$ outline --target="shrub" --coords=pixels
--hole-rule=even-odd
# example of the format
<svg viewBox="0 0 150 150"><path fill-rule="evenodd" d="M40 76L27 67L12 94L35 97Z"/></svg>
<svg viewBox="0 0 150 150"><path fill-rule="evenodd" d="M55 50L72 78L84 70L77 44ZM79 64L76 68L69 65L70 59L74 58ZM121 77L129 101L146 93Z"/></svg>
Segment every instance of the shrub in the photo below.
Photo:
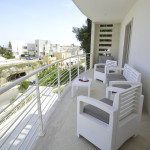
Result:
<svg viewBox="0 0 150 150"><path fill-rule="evenodd" d="M20 83L18 89L21 93L22 93L27 90L30 84L28 81L24 81Z"/></svg>
<svg viewBox="0 0 150 150"><path fill-rule="evenodd" d="M4 55L6 56L2 56L5 57L7 59L14 59L16 57L14 56Z"/></svg>
<svg viewBox="0 0 150 150"><path fill-rule="evenodd" d="M21 57L25 57L25 54L21 54Z"/></svg>
<svg viewBox="0 0 150 150"><path fill-rule="evenodd" d="M14 97L10 99L10 103L14 101L16 98Z"/></svg>

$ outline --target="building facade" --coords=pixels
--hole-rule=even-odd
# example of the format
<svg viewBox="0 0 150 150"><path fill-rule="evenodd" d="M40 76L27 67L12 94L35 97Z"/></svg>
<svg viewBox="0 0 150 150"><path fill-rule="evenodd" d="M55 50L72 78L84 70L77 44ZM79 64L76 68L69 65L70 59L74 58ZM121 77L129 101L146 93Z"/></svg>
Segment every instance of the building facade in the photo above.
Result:
<svg viewBox="0 0 150 150"><path fill-rule="evenodd" d="M14 57L15 55L15 58L20 59L21 58L21 54L28 54L27 43L26 45L25 41L17 40L12 40L10 41L12 46L12 52Z"/></svg>
<svg viewBox="0 0 150 150"><path fill-rule="evenodd" d="M40 57L52 55L51 44L52 43L48 40L35 40L35 53L36 57Z"/></svg>

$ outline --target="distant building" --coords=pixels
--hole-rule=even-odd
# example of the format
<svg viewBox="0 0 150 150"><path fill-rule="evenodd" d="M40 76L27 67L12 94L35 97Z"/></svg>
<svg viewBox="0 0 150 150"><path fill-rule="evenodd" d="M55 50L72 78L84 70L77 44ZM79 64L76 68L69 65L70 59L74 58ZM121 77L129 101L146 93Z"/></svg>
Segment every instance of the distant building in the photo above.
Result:
<svg viewBox="0 0 150 150"><path fill-rule="evenodd" d="M73 55L82 54L83 54L83 50L80 49L80 46L75 46L74 44L70 45L60 46L60 44L51 44L50 40L35 40L35 43L30 43L26 44L25 41L13 40L9 41L11 42L13 55L17 58L20 58L22 54L27 55L27 54L32 55L39 58L41 57L48 56L52 56L57 53L58 56L56 56L61 58L60 59L66 58L66 56L69 57ZM59 58L57 58L58 61Z"/></svg>
<svg viewBox="0 0 150 150"><path fill-rule="evenodd" d="M35 48L35 44L33 43L28 43L27 46L29 56L30 55L34 55L35 56L36 55Z"/></svg>
<svg viewBox="0 0 150 150"><path fill-rule="evenodd" d="M52 55L51 44L52 43L48 40L35 40L35 51L36 57L40 57Z"/></svg>
<svg viewBox="0 0 150 150"><path fill-rule="evenodd" d="M69 45L67 45L61 46L61 52L71 52L71 55L83 54L83 50L79 47L81 46L76 46L73 44Z"/></svg>
<svg viewBox="0 0 150 150"><path fill-rule="evenodd" d="M54 52L60 52L61 50L60 44L51 44L51 50Z"/></svg>
<svg viewBox="0 0 150 150"><path fill-rule="evenodd" d="M54 53L54 58L55 56L57 60L64 59L72 56L71 52L54 52L53 55ZM77 64L78 60L78 59L76 56L75 58L71 58L71 65L73 65ZM68 60L64 60L63 65L69 66L70 60L66 59Z"/></svg>
<svg viewBox="0 0 150 150"><path fill-rule="evenodd" d="M53 63L57 61L56 57L50 56L44 56L43 59L43 61L47 63L48 64L49 64Z"/></svg>
<svg viewBox="0 0 150 150"><path fill-rule="evenodd" d="M27 43L26 45L25 41L17 40L12 40L10 41L12 46L12 50L13 56L17 57L15 58L20 58L21 56L21 54L28 54Z"/></svg>

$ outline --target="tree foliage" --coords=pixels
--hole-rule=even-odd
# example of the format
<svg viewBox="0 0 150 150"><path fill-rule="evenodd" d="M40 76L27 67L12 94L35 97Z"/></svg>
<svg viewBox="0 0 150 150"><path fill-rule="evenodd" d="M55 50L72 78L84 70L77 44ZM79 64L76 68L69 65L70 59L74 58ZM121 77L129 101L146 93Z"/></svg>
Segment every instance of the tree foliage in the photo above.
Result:
<svg viewBox="0 0 150 150"><path fill-rule="evenodd" d="M5 48L0 46L0 54L4 57L8 59L12 59L16 57L11 55L13 55L12 51L12 47L10 41L8 47L10 48Z"/></svg>
<svg viewBox="0 0 150 150"><path fill-rule="evenodd" d="M43 86L49 86L53 87L57 85L58 83L58 71L57 67L53 66L55 67L52 67L48 69L44 70L40 72L38 77L40 81L39 84L41 84ZM59 70L60 72L59 71L60 77L60 84L63 85L67 83L68 81L69 83L69 70L67 69L61 69ZM75 66L71 68L71 72L72 78L76 76L78 71L77 66ZM79 70L80 68L80 70L84 70L84 67L80 66Z"/></svg>
<svg viewBox="0 0 150 150"><path fill-rule="evenodd" d="M76 38L80 41L81 45L81 47L86 53L90 53L90 49L91 37L91 20L89 19L86 20L86 25L84 25L80 28L76 27L73 27L73 33L77 34L76 35Z"/></svg>
<svg viewBox="0 0 150 150"><path fill-rule="evenodd" d="M11 49L12 49L12 46L10 40L9 43L8 47Z"/></svg>
<svg viewBox="0 0 150 150"><path fill-rule="evenodd" d="M0 54L5 55L6 51L6 48L0 46Z"/></svg>
<svg viewBox="0 0 150 150"><path fill-rule="evenodd" d="M12 50L6 50L6 51L5 55L10 56L12 56Z"/></svg>
<svg viewBox="0 0 150 150"><path fill-rule="evenodd" d="M20 83L18 89L21 93L25 92L28 88L30 84L28 81L24 81Z"/></svg>

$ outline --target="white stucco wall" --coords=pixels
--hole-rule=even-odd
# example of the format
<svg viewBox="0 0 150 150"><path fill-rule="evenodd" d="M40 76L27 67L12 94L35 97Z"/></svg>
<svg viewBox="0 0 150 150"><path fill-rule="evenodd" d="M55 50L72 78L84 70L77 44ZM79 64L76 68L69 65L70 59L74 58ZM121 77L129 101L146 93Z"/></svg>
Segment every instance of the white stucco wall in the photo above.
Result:
<svg viewBox="0 0 150 150"><path fill-rule="evenodd" d="M128 13L124 19L121 25L120 43L119 50L119 64L121 67L122 61L123 49L124 45L125 27L132 19L133 17L133 27L132 32L130 49L129 60L129 65L130 65L136 69L142 74L143 92L145 98L144 100L144 104L149 112L150 115L150 15L150 0L138 0L131 10Z"/></svg>
<svg viewBox="0 0 150 150"><path fill-rule="evenodd" d="M26 41L18 40L11 40L10 43L11 41L13 55L17 58L17 59L21 57L21 54L24 54L24 52L28 51L26 50L22 47L26 47L28 45L24 42Z"/></svg>
<svg viewBox="0 0 150 150"><path fill-rule="evenodd" d="M118 61L119 44L120 36L120 25L118 22L117 24L113 24L113 28L111 29L113 29L112 36L112 42L109 44L112 44L110 54L111 52L111 54L114 58L114 59ZM98 56L100 52L99 51L100 46L99 48L100 41L99 43L100 37L100 24L95 24L95 28L94 43L94 57L93 62L95 65L98 61Z"/></svg>

